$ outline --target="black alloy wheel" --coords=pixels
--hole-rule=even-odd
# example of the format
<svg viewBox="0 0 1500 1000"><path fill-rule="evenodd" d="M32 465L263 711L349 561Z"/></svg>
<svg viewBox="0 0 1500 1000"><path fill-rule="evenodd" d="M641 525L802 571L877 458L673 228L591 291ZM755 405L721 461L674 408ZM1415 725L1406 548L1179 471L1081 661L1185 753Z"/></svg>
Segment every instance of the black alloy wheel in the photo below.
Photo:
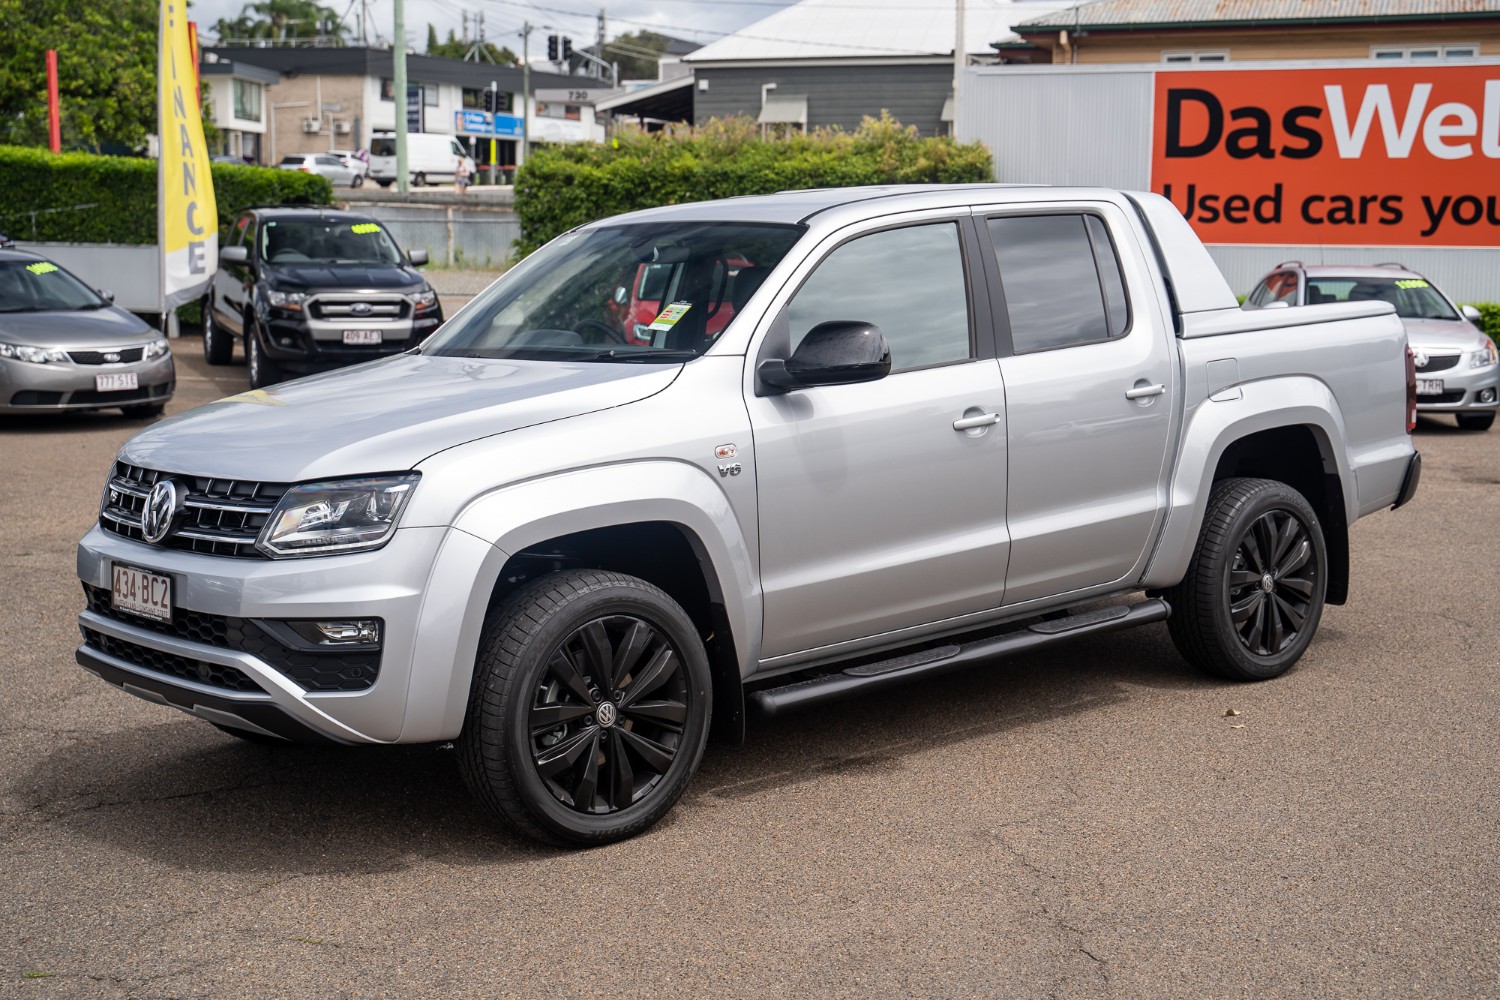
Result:
<svg viewBox="0 0 1500 1000"><path fill-rule="evenodd" d="M1215 484L1191 562L1183 580L1164 594L1173 611L1167 625L1175 645L1186 660L1205 672L1238 680L1265 680L1279 676L1295 664L1310 643L1320 621L1328 585L1326 545L1317 515L1304 497L1285 483L1267 479L1233 478Z"/></svg>
<svg viewBox="0 0 1500 1000"><path fill-rule="evenodd" d="M711 680L705 648L693 621L667 593L638 578L602 570L557 572L523 585L490 613L480 645L465 724L456 746L465 783L488 809L529 837L557 845L602 844L639 834L661 819L679 798L699 764L706 744L711 708Z"/></svg>
<svg viewBox="0 0 1500 1000"><path fill-rule="evenodd" d="M1306 624L1318 587L1318 567L1309 533L1291 510L1274 509L1259 516L1240 537L1226 590L1227 606L1241 644L1253 655L1268 656L1280 653L1294 642Z"/></svg>

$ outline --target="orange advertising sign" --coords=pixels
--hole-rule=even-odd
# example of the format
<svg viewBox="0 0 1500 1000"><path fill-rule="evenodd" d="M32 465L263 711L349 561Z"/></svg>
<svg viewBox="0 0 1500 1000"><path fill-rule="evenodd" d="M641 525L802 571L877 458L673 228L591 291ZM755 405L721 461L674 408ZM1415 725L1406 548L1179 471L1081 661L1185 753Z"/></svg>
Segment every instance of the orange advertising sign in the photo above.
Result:
<svg viewBox="0 0 1500 1000"><path fill-rule="evenodd" d="M1205 242L1232 244L1314 244L1500 246L1500 66L1431 65L1366 68L1157 72L1155 79L1151 188L1173 201Z"/></svg>

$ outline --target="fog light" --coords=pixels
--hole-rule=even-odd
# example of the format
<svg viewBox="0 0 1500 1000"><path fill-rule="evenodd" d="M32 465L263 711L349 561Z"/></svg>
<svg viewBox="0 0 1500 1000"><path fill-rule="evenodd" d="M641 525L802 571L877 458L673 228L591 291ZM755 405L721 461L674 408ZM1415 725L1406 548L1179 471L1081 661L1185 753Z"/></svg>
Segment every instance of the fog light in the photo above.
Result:
<svg viewBox="0 0 1500 1000"><path fill-rule="evenodd" d="M381 619L350 619L344 620L310 621L295 621L286 623L303 638L320 646L351 645L378 645L381 640Z"/></svg>
<svg viewBox="0 0 1500 1000"><path fill-rule="evenodd" d="M1486 404L1495 402L1497 397L1496 389L1492 387L1484 389L1477 395L1478 402Z"/></svg>

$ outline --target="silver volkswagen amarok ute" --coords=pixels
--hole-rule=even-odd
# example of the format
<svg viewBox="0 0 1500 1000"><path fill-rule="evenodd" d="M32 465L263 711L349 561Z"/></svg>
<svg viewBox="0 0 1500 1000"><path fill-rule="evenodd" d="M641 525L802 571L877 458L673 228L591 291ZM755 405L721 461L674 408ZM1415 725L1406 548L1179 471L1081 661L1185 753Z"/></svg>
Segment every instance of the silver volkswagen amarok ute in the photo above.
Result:
<svg viewBox="0 0 1500 1000"><path fill-rule="evenodd" d="M1343 603L1349 590L1349 525L1360 516L1407 502L1417 487L1413 369L1401 322L1383 301L1245 313L1180 214L1155 194L983 185L818 190L669 207L598 221L562 235L501 278L422 345L399 356L218 401L149 428L122 447L77 560L86 598L78 662L108 682L249 739L375 744L455 741L466 782L488 808L527 835L563 845L604 843L646 830L678 800L710 740L738 743L749 707L770 714L903 683L1086 635L1164 620L1185 659L1225 678L1261 681L1289 670L1311 641L1325 603ZM630 292L646 267L662 297L646 317Z"/></svg>

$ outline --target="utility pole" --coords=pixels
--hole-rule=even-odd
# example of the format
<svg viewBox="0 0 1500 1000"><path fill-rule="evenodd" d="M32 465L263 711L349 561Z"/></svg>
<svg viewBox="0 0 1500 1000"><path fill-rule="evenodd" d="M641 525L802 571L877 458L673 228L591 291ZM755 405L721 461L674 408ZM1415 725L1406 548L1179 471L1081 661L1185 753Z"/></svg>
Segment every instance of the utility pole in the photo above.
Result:
<svg viewBox="0 0 1500 1000"><path fill-rule="evenodd" d="M954 59L953 105L953 120L950 124L950 135L956 135L959 115L960 82L966 63L965 38L965 0L956 0L956 29Z"/></svg>
<svg viewBox="0 0 1500 1000"><path fill-rule="evenodd" d="M407 140L408 136L407 107L408 103L404 16L404 0L394 0L393 78L395 118L397 190L403 194L409 191Z"/></svg>
<svg viewBox="0 0 1500 1000"><path fill-rule="evenodd" d="M523 130L521 138L521 155L518 160L517 167L525 163L529 156L529 129L531 109L531 96L529 72L529 36L534 27L528 21L523 23Z"/></svg>
<svg viewBox="0 0 1500 1000"><path fill-rule="evenodd" d="M603 64L606 27L606 11L602 6L598 18L596 42L596 53L601 61L594 64L594 76L602 81L604 75Z"/></svg>

